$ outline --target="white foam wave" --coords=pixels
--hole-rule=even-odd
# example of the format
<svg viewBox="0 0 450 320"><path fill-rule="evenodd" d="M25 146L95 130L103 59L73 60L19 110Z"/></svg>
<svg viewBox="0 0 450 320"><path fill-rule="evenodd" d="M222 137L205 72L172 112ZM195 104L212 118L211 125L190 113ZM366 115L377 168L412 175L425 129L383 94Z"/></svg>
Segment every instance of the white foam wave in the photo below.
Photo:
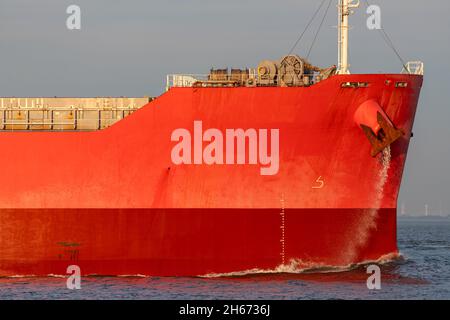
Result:
<svg viewBox="0 0 450 320"><path fill-rule="evenodd" d="M382 256L376 260L369 260L358 263L345 265L346 266L332 266L321 263L310 262L306 262L296 259L291 260L289 264L280 265L273 269L253 269L224 273L212 273L200 276L198 277L205 278L237 277L253 275L276 274L287 274L326 273L336 273L350 271L363 266L371 264L384 265L403 260L403 256L398 252L387 254Z"/></svg>

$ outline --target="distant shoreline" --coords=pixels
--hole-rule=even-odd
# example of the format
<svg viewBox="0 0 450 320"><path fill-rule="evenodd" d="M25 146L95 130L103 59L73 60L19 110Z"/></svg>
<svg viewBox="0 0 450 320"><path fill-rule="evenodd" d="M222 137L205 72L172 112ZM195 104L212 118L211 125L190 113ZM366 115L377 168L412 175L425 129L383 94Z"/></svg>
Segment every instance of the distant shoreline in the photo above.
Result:
<svg viewBox="0 0 450 320"><path fill-rule="evenodd" d="M450 220L450 216L436 216L430 215L432 216L404 216L398 215L398 218L401 219L417 219L426 220L433 219L446 220Z"/></svg>

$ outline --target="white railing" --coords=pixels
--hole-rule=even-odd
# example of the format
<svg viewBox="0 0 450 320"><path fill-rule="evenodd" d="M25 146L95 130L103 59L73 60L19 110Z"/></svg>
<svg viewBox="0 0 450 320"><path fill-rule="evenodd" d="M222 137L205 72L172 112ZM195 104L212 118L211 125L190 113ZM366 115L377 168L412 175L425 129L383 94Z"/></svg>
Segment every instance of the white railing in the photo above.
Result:
<svg viewBox="0 0 450 320"><path fill-rule="evenodd" d="M208 75L194 74L170 74L172 75L167 75L167 78L166 91L173 87L192 87L196 82L201 81L207 81L208 79Z"/></svg>
<svg viewBox="0 0 450 320"><path fill-rule="evenodd" d="M98 108L73 108L63 107L41 108L37 107L31 108L21 108L14 107L10 108L0 108L0 131L21 130L84 130L91 131L104 129L123 119L140 108L122 107Z"/></svg>
<svg viewBox="0 0 450 320"><path fill-rule="evenodd" d="M201 84L199 83L207 84L211 86L215 84L226 84L227 82L230 84L237 82L241 82L238 80L233 80L233 76L230 74L226 74L215 76L218 77L224 77L227 79L219 80L211 80L211 74L204 75L206 74L173 74L167 76L166 91L173 87L192 87L196 84ZM255 79L257 75L250 74L249 78Z"/></svg>
<svg viewBox="0 0 450 320"><path fill-rule="evenodd" d="M424 75L424 63L420 61L409 61L411 62L407 62L402 71L403 74Z"/></svg>
<svg viewBox="0 0 450 320"><path fill-rule="evenodd" d="M266 76L259 76L254 73L250 73L246 79L241 79L239 75L234 75L229 73L227 74L214 75L214 76L202 74L177 74L167 75L166 91L173 87L192 87L196 86L201 87L213 87L218 86L218 87L242 85L244 82L246 86L278 86L280 81L276 78L269 78ZM307 86L313 84L318 81L318 74L312 75L305 75L303 85ZM211 77L217 78L212 80ZM217 79L221 77L225 79Z"/></svg>

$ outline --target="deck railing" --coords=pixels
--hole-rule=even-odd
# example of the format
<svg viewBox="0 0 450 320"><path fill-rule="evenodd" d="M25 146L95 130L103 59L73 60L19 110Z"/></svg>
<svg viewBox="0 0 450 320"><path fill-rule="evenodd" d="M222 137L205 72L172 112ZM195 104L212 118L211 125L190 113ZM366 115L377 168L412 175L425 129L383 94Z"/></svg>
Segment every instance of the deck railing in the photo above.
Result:
<svg viewBox="0 0 450 320"><path fill-rule="evenodd" d="M402 71L403 74L424 75L424 63L420 61L409 61L411 62L407 62Z"/></svg>
<svg viewBox="0 0 450 320"><path fill-rule="evenodd" d="M224 87L247 86L277 86L282 85L282 81L276 78L269 78L266 76L258 76L257 74L249 73L243 80L242 75L234 75L230 74L221 76L224 78L211 77L211 75L199 74L175 74L167 75L166 91L173 87ZM311 74L307 75L304 75L301 80L297 80L296 86L309 86L321 80L318 74Z"/></svg>
<svg viewBox="0 0 450 320"><path fill-rule="evenodd" d="M36 108L10 107L8 108L0 108L0 131L13 131L30 130L53 131L93 131L106 128L121 120L139 109L138 107L123 107L101 108L60 108L56 107L48 108Z"/></svg>

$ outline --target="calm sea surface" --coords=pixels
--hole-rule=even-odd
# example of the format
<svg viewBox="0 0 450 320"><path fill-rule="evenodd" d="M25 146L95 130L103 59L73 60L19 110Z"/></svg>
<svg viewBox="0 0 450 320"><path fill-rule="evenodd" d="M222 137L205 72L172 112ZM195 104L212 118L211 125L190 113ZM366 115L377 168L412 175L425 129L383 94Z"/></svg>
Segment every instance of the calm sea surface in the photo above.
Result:
<svg viewBox="0 0 450 320"><path fill-rule="evenodd" d="M65 278L0 278L0 299L450 299L450 219L400 219L398 239L401 252L403 256L402 260L382 265L382 290L369 291L366 285L367 274L364 266L348 271L317 274L261 274L222 278L188 278L92 277L82 278L82 290L67 290Z"/></svg>

